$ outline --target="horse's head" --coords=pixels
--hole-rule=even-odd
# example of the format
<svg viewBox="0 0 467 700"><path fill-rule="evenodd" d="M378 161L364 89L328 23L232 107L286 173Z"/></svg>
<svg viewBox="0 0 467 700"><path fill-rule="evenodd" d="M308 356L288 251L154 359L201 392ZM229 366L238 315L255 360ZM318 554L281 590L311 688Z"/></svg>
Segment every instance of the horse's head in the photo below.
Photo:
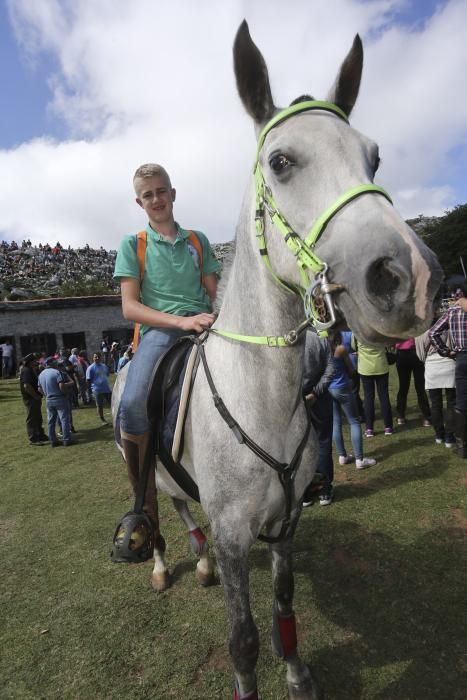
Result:
<svg viewBox="0 0 467 700"><path fill-rule="evenodd" d="M238 31L234 46L234 60L238 91L245 107L254 120L258 136L258 151L255 172L256 204L256 236L263 250L262 255L279 279L287 285L306 287L306 276L312 281L325 263L328 267L327 279L333 300L359 338L369 343L386 343L391 339L417 335L431 323L433 300L442 278L442 271L434 254L425 246L394 209L387 193L372 183L379 161L377 144L350 127L348 120L358 94L363 62L362 43L357 35L326 102L318 102L309 96L302 96L286 110L278 110L273 103L266 64L260 52L251 39L247 25L244 21Z"/></svg>

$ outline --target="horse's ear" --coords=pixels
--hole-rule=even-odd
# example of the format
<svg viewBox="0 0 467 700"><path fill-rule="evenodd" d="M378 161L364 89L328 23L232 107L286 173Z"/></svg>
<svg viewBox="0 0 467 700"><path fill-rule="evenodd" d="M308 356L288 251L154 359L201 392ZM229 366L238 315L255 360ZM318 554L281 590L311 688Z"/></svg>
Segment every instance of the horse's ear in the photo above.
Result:
<svg viewBox="0 0 467 700"><path fill-rule="evenodd" d="M328 100L338 106L349 116L355 104L359 90L363 65L363 46L359 35L357 34L354 39L352 47L345 59L341 67L333 87L328 96Z"/></svg>
<svg viewBox="0 0 467 700"><path fill-rule="evenodd" d="M234 68L239 95L247 111L257 124L261 124L272 117L275 111L270 86L267 67L262 55L252 40L249 31L247 23L244 19L238 30L233 46Z"/></svg>

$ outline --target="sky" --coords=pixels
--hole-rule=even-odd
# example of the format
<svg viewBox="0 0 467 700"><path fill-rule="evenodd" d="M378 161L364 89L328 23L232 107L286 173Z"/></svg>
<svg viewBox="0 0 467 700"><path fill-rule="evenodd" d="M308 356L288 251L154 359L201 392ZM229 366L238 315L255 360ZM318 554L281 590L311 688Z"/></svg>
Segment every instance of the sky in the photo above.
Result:
<svg viewBox="0 0 467 700"><path fill-rule="evenodd" d="M255 151L254 128L238 97L232 65L232 44L239 24L246 17L252 37L267 62L275 105L285 106L303 92L324 100L357 32L362 36L365 54L363 76L358 101L351 118L352 126L378 142L382 161L376 181L388 190L404 218L438 215L467 200L467 41L467 0L263 0L52 0L0 0L0 83L3 89L0 116L0 239L79 246L117 248L123 235L141 230L147 224L134 200L131 177L138 166L149 161L165 165L177 190L176 218L183 226L204 231L213 243L232 240Z"/></svg>

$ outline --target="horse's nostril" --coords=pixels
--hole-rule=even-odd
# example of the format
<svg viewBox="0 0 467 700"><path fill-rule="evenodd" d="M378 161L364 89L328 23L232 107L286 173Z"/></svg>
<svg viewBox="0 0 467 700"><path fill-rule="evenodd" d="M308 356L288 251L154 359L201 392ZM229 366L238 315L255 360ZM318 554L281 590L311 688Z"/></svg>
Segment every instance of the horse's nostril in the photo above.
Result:
<svg viewBox="0 0 467 700"><path fill-rule="evenodd" d="M381 309L388 311L392 309L394 305L394 298L397 291L401 285L401 279L400 272L394 264L391 258L380 258L372 263L368 269L366 282L368 294Z"/></svg>

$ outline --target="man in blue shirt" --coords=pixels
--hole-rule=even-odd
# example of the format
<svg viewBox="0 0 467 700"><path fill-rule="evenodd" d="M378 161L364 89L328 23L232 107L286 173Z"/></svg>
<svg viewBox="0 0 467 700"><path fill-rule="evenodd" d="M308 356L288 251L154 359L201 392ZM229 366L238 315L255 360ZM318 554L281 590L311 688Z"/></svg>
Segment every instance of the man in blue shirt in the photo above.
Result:
<svg viewBox="0 0 467 700"><path fill-rule="evenodd" d="M111 395L112 391L108 381L108 376L110 371L108 366L102 363L102 357L100 351L93 354L93 363L87 368L86 375L87 386L91 388L96 403L97 411L99 417L103 424L107 424L103 412L104 403L107 401L109 407L111 402Z"/></svg>
<svg viewBox="0 0 467 700"><path fill-rule="evenodd" d="M57 418L60 420L64 446L68 446L72 444L71 439L71 413L69 400L66 395L68 387L72 385L72 381L67 381L64 376L57 368L57 360L53 357L48 357L45 362L46 367L40 374L38 378L39 391L46 397L46 405L48 421L48 433L50 442L52 447L56 447L60 444L57 438L55 429Z"/></svg>

